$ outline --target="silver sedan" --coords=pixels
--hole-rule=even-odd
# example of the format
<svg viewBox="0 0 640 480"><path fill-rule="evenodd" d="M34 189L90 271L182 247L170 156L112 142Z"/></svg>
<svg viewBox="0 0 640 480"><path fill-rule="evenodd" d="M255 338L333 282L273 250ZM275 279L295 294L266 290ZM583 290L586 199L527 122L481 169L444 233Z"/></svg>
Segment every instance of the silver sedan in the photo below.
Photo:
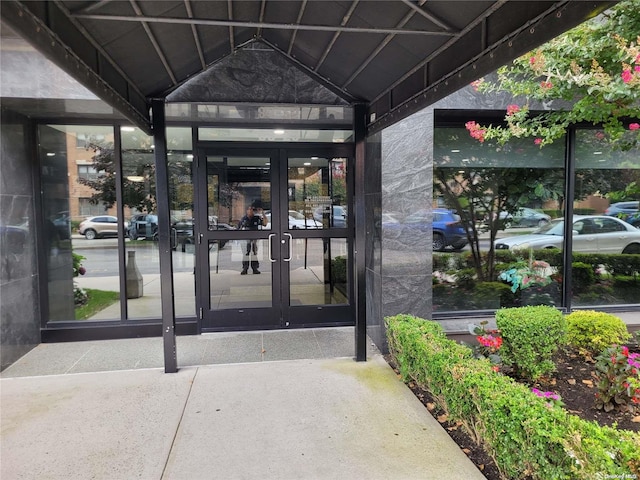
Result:
<svg viewBox="0 0 640 480"><path fill-rule="evenodd" d="M621 220L614 217L594 215L586 216L575 215L573 221L573 252L613 254L640 254L640 230ZM496 249L536 249L555 248L562 249L563 245L564 225L564 219L556 219L530 234L514 236L496 240L494 244Z"/></svg>

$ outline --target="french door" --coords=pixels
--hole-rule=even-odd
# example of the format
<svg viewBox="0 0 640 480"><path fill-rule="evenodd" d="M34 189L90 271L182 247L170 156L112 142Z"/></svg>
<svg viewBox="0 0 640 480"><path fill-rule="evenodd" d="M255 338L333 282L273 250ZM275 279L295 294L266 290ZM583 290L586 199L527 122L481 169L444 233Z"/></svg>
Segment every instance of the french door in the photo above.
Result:
<svg viewBox="0 0 640 480"><path fill-rule="evenodd" d="M303 148L297 147L278 148L253 146L225 148L202 146L197 151L196 183L196 295L202 331L264 329L353 324L351 253L353 224L348 206L351 196L349 151L345 146L313 148L307 145Z"/></svg>

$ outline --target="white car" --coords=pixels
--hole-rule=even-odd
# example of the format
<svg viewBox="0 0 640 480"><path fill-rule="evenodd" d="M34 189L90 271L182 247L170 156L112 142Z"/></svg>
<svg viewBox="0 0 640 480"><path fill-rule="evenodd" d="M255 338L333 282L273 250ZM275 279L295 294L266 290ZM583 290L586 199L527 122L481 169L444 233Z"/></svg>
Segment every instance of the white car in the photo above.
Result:
<svg viewBox="0 0 640 480"><path fill-rule="evenodd" d="M640 254L640 230L621 220L613 217L592 215L588 216L581 216L575 215L573 221L573 252L613 254ZM496 249L539 249L554 248L563 249L564 219L556 219L530 234L508 237L496 240L494 244Z"/></svg>
<svg viewBox="0 0 640 480"><path fill-rule="evenodd" d="M300 212L289 210L288 213L288 229L313 229L322 228L322 223L312 218L308 218ZM270 230L271 226L271 212L264 214L268 222L264 229Z"/></svg>

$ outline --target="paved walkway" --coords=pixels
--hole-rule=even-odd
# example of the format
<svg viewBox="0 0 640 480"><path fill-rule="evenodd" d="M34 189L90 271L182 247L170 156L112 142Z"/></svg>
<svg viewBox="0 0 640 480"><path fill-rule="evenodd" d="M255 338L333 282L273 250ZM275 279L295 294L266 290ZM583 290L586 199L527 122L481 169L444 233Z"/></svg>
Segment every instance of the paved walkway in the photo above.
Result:
<svg viewBox="0 0 640 480"><path fill-rule="evenodd" d="M355 362L353 328L210 334L177 338L179 372L163 374L162 338L154 338L47 344L40 345L1 374L1 448L0 479L103 479L107 480L151 479L243 479L282 480L365 479L369 480L418 479L485 479L398 377L371 344L368 362Z"/></svg>

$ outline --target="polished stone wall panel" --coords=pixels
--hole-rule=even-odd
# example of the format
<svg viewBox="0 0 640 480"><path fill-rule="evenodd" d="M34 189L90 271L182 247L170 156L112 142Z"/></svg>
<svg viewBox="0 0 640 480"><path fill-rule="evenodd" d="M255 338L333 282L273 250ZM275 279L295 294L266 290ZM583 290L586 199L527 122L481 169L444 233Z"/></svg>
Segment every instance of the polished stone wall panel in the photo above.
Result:
<svg viewBox="0 0 640 480"><path fill-rule="evenodd" d="M36 257L36 237L32 173L35 163L30 156L31 146L27 144L29 124L26 118L3 109L0 124L0 143L1 147L0 166L1 191L0 196L0 259L1 263L0 286L0 349L1 369L5 368L40 342L39 280Z"/></svg>
<svg viewBox="0 0 640 480"><path fill-rule="evenodd" d="M433 126L433 109L425 109L384 130L382 138L382 180L381 193L382 215L389 214L394 220L385 219L382 223L382 273L383 317L403 313L413 314L425 318L430 318L432 313L431 286L432 258L432 212L433 152L432 148ZM416 223L404 222L406 217L419 211L428 220Z"/></svg>
<svg viewBox="0 0 640 480"><path fill-rule="evenodd" d="M237 51L182 85L167 97L168 102L208 102L305 104L348 105L345 101L304 72L277 52L266 47L254 45Z"/></svg>

